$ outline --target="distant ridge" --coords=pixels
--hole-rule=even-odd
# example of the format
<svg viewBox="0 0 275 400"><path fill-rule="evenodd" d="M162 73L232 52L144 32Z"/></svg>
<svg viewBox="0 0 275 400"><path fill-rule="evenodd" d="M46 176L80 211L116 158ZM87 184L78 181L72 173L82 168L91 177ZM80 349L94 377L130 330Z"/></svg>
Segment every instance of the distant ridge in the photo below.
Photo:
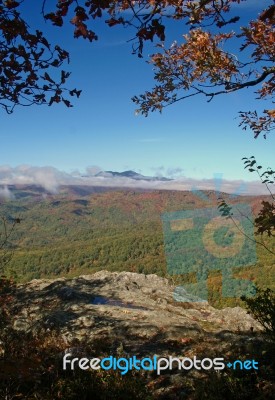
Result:
<svg viewBox="0 0 275 400"><path fill-rule="evenodd" d="M120 172L112 171L101 171L94 176L99 177L107 177L105 178L112 177L120 177L129 178L135 180L154 181L171 181L174 179L163 177L157 177L145 176L136 172L131 170L127 170L127 171Z"/></svg>

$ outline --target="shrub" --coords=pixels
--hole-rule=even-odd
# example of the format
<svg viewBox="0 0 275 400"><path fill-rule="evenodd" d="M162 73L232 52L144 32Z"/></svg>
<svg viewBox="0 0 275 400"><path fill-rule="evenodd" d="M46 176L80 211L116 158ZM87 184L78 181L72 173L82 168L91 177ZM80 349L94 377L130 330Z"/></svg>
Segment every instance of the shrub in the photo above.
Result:
<svg viewBox="0 0 275 400"><path fill-rule="evenodd" d="M241 298L246 304L249 313L251 313L256 320L263 326L268 334L270 334L273 339L275 339L275 292L268 288L266 290L257 288L257 295L253 298L249 298L243 297Z"/></svg>

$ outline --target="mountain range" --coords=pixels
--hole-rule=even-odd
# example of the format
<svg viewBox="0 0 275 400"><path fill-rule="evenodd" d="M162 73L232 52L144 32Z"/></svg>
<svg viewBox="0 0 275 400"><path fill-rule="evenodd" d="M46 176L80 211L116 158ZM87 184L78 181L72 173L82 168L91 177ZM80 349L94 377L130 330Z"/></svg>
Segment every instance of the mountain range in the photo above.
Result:
<svg viewBox="0 0 275 400"><path fill-rule="evenodd" d="M121 172L111 171L102 171L98 172L95 176L98 177L111 178L109 177L129 178L135 180L154 181L170 181L174 179L163 177L156 177L146 176L138 173L132 170L128 170L126 171Z"/></svg>

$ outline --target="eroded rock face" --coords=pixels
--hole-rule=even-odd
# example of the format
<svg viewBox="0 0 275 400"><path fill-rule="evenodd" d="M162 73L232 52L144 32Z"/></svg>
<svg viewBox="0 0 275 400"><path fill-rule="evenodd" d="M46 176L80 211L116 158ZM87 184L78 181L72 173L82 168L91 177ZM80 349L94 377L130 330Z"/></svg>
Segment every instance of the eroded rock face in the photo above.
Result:
<svg viewBox="0 0 275 400"><path fill-rule="evenodd" d="M156 275L148 275L126 272L115 272L101 271L91 275L84 275L74 279L34 280L26 284L19 286L14 311L14 328L18 330L57 329L69 344L73 339L91 341L97 336L113 338L118 342L123 342L130 348L135 348L137 342L158 338L164 341L180 341L188 338L198 342L209 336L210 331L218 337L228 331L232 334L250 332L251 328L255 331L259 331L261 327L245 310L239 307L220 310L215 309L206 302L198 303L174 301L173 296L174 287L170 285L167 280Z"/></svg>

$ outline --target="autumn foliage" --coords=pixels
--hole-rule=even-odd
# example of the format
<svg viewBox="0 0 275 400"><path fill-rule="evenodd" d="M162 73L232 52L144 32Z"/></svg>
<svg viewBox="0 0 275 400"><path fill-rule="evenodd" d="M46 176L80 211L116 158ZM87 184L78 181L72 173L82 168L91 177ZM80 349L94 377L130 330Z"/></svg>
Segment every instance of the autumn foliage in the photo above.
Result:
<svg viewBox="0 0 275 400"><path fill-rule="evenodd" d="M63 64L69 60L69 56L68 52L62 49L58 45L52 46L48 41L41 31L31 29L26 21L21 17L20 10L21 2L9 0L0 2L0 31L1 35L0 48L0 104L8 113L12 113L16 105L29 106L35 104L47 104L58 103L62 101L69 107L71 102L63 96L66 92L71 96L79 96L81 91L73 90L68 90L63 87L70 74L61 69ZM53 79L48 72L55 69L60 69L60 79Z"/></svg>
<svg viewBox="0 0 275 400"><path fill-rule="evenodd" d="M131 99L139 106L137 112L146 115L151 111L158 110L177 101L197 95L205 95L209 102L215 95L230 93L249 87L255 87L256 98L270 100L273 94L275 69L274 65L275 51L274 45L275 39L274 24L275 6L272 0L269 6L247 24L242 25L240 7L247 0L202 0L198 1L178 0L141 0L135 1L119 0L56 0L52 2L45 0L41 2L41 11L46 22L51 22L54 26L62 27L68 20L73 27L74 38L84 38L91 42L99 39L93 28L94 19L102 18L109 27L122 26L129 29L133 53L143 58L143 48L146 41L154 42L158 47L159 51L151 56L151 62L154 66L156 86L142 94ZM58 45L51 45L45 35L30 22L23 19L21 11L24 1L5 0L0 2L0 79L1 83L0 96L0 105L10 114L16 105L51 104L63 102L67 107L71 107L70 96L80 96L81 90L67 89L66 84L70 74L62 69L64 64L69 61L69 53ZM261 132L265 135L274 128L274 109L270 107L263 110L261 116L252 110L240 112L241 124L244 129L250 126L256 138ZM181 42L166 43L166 32L171 19L175 21L183 32ZM228 50L232 44L236 50L232 53ZM60 76L58 80L55 70L60 70Z"/></svg>

